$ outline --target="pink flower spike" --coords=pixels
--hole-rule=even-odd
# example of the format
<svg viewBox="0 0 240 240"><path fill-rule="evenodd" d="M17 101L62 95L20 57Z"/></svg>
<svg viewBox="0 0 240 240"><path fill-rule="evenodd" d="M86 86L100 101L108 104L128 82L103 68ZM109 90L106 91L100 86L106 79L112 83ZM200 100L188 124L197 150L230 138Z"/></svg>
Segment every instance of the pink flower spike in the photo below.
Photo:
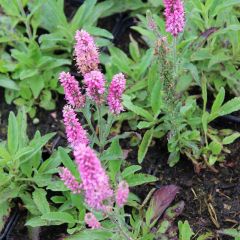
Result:
<svg viewBox="0 0 240 240"><path fill-rule="evenodd" d="M59 172L60 177L64 183L67 188L71 190L74 194L80 193L81 191L81 184L78 183L78 182L72 174L67 168L63 167L60 168L60 174Z"/></svg>
<svg viewBox="0 0 240 240"><path fill-rule="evenodd" d="M75 77L70 75L70 73L62 72L61 72L59 76L60 82L64 89L65 97L69 104L73 106L75 108L81 108L84 106L85 102L85 98L82 94L80 90L79 84Z"/></svg>
<svg viewBox="0 0 240 240"><path fill-rule="evenodd" d="M120 208L124 206L124 205L127 201L129 193L129 187L127 182L125 181L121 181L118 186L118 188L116 194L116 202L118 206L119 208L120 206Z"/></svg>
<svg viewBox="0 0 240 240"><path fill-rule="evenodd" d="M85 192L85 200L88 205L92 208L98 210L104 210L105 212L106 207L103 202L109 200L113 196L113 192L111 188L110 188L108 176L107 176L105 171L102 167L100 161L97 157L94 151L88 146L81 144L74 149L74 154L76 163L81 177L83 189Z"/></svg>
<svg viewBox="0 0 240 240"><path fill-rule="evenodd" d="M88 212L90 213L85 214L85 218L84 219L87 225L92 229L99 229L101 226L100 222L98 221L94 215L95 214Z"/></svg>
<svg viewBox="0 0 240 240"><path fill-rule="evenodd" d="M89 143L88 136L87 138L87 133L83 128L79 122L77 118L76 114L70 105L65 105L63 109L63 119L66 130L66 133L69 144L73 147L79 144L83 144L88 145Z"/></svg>
<svg viewBox="0 0 240 240"><path fill-rule="evenodd" d="M166 17L166 31L171 33L173 35L171 36L177 37L179 33L183 31L185 23L184 10L183 2L180 0L163 0L163 2L165 6L165 10L164 14Z"/></svg>
<svg viewBox="0 0 240 240"><path fill-rule="evenodd" d="M79 31L77 31L75 36L76 42L74 53L76 60L78 68L82 75L83 75L93 70L97 70L98 69L99 59L98 49L97 48L92 37L91 38L90 34L83 30Z"/></svg>
<svg viewBox="0 0 240 240"><path fill-rule="evenodd" d="M122 95L125 89L126 85L126 81L124 75L121 73L117 74L113 77L113 78L109 88L109 93L107 98L109 107L111 112L115 114L119 114L123 109L122 103L121 101Z"/></svg>
<svg viewBox="0 0 240 240"><path fill-rule="evenodd" d="M86 86L86 93L88 97L97 103L100 103L101 101L101 95L103 95L105 91L105 79L103 74L99 71L92 71L84 75L84 82Z"/></svg>

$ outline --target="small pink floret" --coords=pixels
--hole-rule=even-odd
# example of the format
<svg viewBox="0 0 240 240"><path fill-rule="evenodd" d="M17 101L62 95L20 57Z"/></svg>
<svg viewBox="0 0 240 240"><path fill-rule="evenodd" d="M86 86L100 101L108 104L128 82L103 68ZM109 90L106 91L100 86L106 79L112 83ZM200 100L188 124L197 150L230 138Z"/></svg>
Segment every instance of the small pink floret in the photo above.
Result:
<svg viewBox="0 0 240 240"><path fill-rule="evenodd" d="M86 214L84 219L86 224L91 228L94 229L99 229L101 226L100 222L98 221L94 215L94 214L89 212L89 213Z"/></svg>
<svg viewBox="0 0 240 240"><path fill-rule="evenodd" d="M127 182L125 181L121 181L118 186L118 188L116 194L116 202L118 206L119 207L123 207L124 205L127 201L129 193L129 187Z"/></svg>

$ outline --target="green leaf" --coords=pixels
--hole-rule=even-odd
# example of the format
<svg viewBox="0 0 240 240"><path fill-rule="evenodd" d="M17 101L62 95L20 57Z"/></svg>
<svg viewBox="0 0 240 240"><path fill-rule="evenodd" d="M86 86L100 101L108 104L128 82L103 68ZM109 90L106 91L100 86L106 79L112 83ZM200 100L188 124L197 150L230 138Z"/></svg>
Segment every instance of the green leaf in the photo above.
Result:
<svg viewBox="0 0 240 240"><path fill-rule="evenodd" d="M158 71L159 67L158 64L155 63L151 65L149 69L147 77L148 83L148 92L151 93L155 84L157 78L157 81L159 81L159 77L158 76L159 72Z"/></svg>
<svg viewBox="0 0 240 240"><path fill-rule="evenodd" d="M33 199L39 211L43 214L48 213L46 212L50 212L50 209L49 204L46 198L47 193L44 189L36 188L32 195L33 195Z"/></svg>
<svg viewBox="0 0 240 240"><path fill-rule="evenodd" d="M131 74L131 70L130 66L131 66L133 62L132 61L124 52L117 48L111 46L110 48L109 46L109 51L110 51L113 64L121 71L130 75Z"/></svg>
<svg viewBox="0 0 240 240"><path fill-rule="evenodd" d="M30 226L34 228L36 227L43 226L47 226L48 224L49 223L45 220L44 220L39 216L37 217L33 217L28 220L27 221L25 224L26 226Z"/></svg>
<svg viewBox="0 0 240 240"><path fill-rule="evenodd" d="M185 222L180 221L178 222L179 236L179 240L191 240L191 236L195 235L194 234L194 233L191 228L188 222L189 221L183 221Z"/></svg>
<svg viewBox="0 0 240 240"><path fill-rule="evenodd" d="M222 11L229 7L231 7L235 5L239 5L239 0L227 0L229 1L224 1L216 7L214 11L211 15L212 18L219 14Z"/></svg>
<svg viewBox="0 0 240 240"><path fill-rule="evenodd" d="M93 35L98 36L104 37L109 39L113 39L113 37L112 33L106 30L107 29L103 29L96 27L90 26L92 27L87 27L86 30L88 33Z"/></svg>
<svg viewBox="0 0 240 240"><path fill-rule="evenodd" d="M210 150L211 150L214 155L216 155L220 154L222 150L222 146L221 143L220 143L216 141L212 141L209 145L210 146L208 146Z"/></svg>
<svg viewBox="0 0 240 240"><path fill-rule="evenodd" d="M130 34L131 43L130 41L129 47L129 51L133 60L136 62L141 58L139 57L141 57L139 48L137 40L136 42L135 40Z"/></svg>
<svg viewBox="0 0 240 240"><path fill-rule="evenodd" d="M9 182L11 178L9 175L9 174L2 172L0 172L0 188L6 184L9 183Z"/></svg>
<svg viewBox="0 0 240 240"><path fill-rule="evenodd" d="M33 199L32 194L31 192L31 194L25 191L21 191L23 192L20 192L19 197L21 200L23 204L24 208L26 208L29 212L32 216L33 215L37 216L41 214L41 213L38 209Z"/></svg>
<svg viewBox="0 0 240 240"><path fill-rule="evenodd" d="M213 237L214 237L213 233L212 232L208 232L206 233L205 233L201 235L196 239L199 240L208 240L212 238Z"/></svg>
<svg viewBox="0 0 240 240"><path fill-rule="evenodd" d="M113 139L111 143L111 144L108 149L105 150L101 159L106 160L112 161L113 160L118 160L123 158L123 153L121 147L119 143L119 139Z"/></svg>
<svg viewBox="0 0 240 240"><path fill-rule="evenodd" d="M26 162L32 158L30 157L33 157L47 142L56 134L54 133L49 133L41 137L38 131L37 131L35 135L36 137L38 133L39 135L39 136L35 138L30 142L29 146L33 147L33 151L22 159L21 162L21 164Z"/></svg>
<svg viewBox="0 0 240 240"><path fill-rule="evenodd" d="M170 153L168 160L168 163L170 167L173 167L180 159L180 152L176 150L176 151Z"/></svg>
<svg viewBox="0 0 240 240"><path fill-rule="evenodd" d="M137 126L138 129L150 128L151 127L156 123L154 122L152 122L140 121Z"/></svg>
<svg viewBox="0 0 240 240"><path fill-rule="evenodd" d="M236 139L240 137L240 133L236 132L238 133L234 133L229 136L225 137L222 141L223 144L225 145L233 143Z"/></svg>
<svg viewBox="0 0 240 240"><path fill-rule="evenodd" d="M208 129L209 115L209 113L208 112L204 112L202 115L202 125L205 136L206 136Z"/></svg>
<svg viewBox="0 0 240 240"><path fill-rule="evenodd" d="M60 225L64 223L75 223L76 221L71 214L64 212L50 212L43 214L41 218L41 219L46 220L51 222L51 224L58 225Z"/></svg>
<svg viewBox="0 0 240 240"><path fill-rule="evenodd" d="M1 146L0 147L0 158L2 158L6 161L7 161L11 160L11 156L7 149L5 147Z"/></svg>
<svg viewBox="0 0 240 240"><path fill-rule="evenodd" d="M5 188L2 190L0 190L0 204L4 203L3 202L11 200L17 197L19 193L20 190L18 185L17 187L15 184L11 184L6 188Z"/></svg>
<svg viewBox="0 0 240 240"><path fill-rule="evenodd" d="M213 65L227 61L231 59L233 57L231 56L224 55L226 54L223 52L221 52L217 54L212 57L209 62L208 66L209 70Z"/></svg>
<svg viewBox="0 0 240 240"><path fill-rule="evenodd" d="M199 50L194 52L191 57L191 60L194 61L199 61L209 59L212 57L212 54L210 54L211 51L207 48L203 48Z"/></svg>
<svg viewBox="0 0 240 240"><path fill-rule="evenodd" d="M90 230L86 230L80 233L75 234L69 237L65 238L67 240L90 240L88 239L95 240L107 240L111 239L113 235L114 234L109 231L105 230L99 230L94 229Z"/></svg>
<svg viewBox="0 0 240 240"><path fill-rule="evenodd" d="M122 173L121 174L123 178L125 178L129 176L134 174L136 172L140 170L141 170L142 167L139 165L132 165L124 169Z"/></svg>
<svg viewBox="0 0 240 240"><path fill-rule="evenodd" d="M0 204L0 232L2 232L2 230L5 224L6 220L8 217L10 213L10 207L8 202L6 201Z"/></svg>
<svg viewBox="0 0 240 240"><path fill-rule="evenodd" d="M146 51L145 55L141 57L141 61L137 61L140 62L134 67L135 73L133 74L136 74L136 78L138 79L142 78L140 77L145 75L144 74L148 68L151 63L151 61L153 57L153 53L152 49L150 49Z"/></svg>
<svg viewBox="0 0 240 240"><path fill-rule="evenodd" d="M130 97L126 95L123 95L123 104L125 107L133 112L138 115L141 116L147 120L151 122L154 121L154 117L147 111L142 108L137 106L132 103Z"/></svg>
<svg viewBox="0 0 240 240"><path fill-rule="evenodd" d="M146 131L144 135L141 143L138 150L138 161L140 164L143 160L148 150L150 144L152 140L153 132L153 128L150 128L152 129Z"/></svg>
<svg viewBox="0 0 240 240"><path fill-rule="evenodd" d="M235 240L239 240L240 236L240 230L235 229L231 228L227 229L225 229L218 231L219 233L231 236L235 238Z"/></svg>
<svg viewBox="0 0 240 240"><path fill-rule="evenodd" d="M15 154L17 152L19 143L18 134L18 127L17 120L13 112L10 112L8 120L8 137L7 142L8 150L11 154Z"/></svg>
<svg viewBox="0 0 240 240"><path fill-rule="evenodd" d="M33 150L33 148L28 146L26 147L20 148L14 156L14 158L18 159L22 157L27 154L31 153Z"/></svg>
<svg viewBox="0 0 240 240"><path fill-rule="evenodd" d="M60 155L60 157L64 166L69 169L70 172L77 178L81 177L80 176L76 166L74 162L69 156L67 153L67 152L64 148L60 147L59 146L58 151Z"/></svg>
<svg viewBox="0 0 240 240"><path fill-rule="evenodd" d="M43 162L38 170L38 173L48 173L49 170L57 169L57 168L61 163L61 159L62 161L59 151L55 152L54 152L51 157L46 160Z"/></svg>
<svg viewBox="0 0 240 240"><path fill-rule="evenodd" d="M43 5L41 9L41 27L42 27L50 32L53 32L57 30L59 26L63 27L67 27L67 21L66 17L64 13L64 3L62 0L60 1L45 0Z"/></svg>
<svg viewBox="0 0 240 240"><path fill-rule="evenodd" d="M52 198L51 196L51 201L57 204L66 202L66 198L63 196L53 196Z"/></svg>
<svg viewBox="0 0 240 240"><path fill-rule="evenodd" d="M128 182L128 183L130 187L132 187L140 185L151 182L154 182L158 180L158 178L154 176L152 176L148 174L139 173L139 174L130 175L124 179Z"/></svg>
<svg viewBox="0 0 240 240"><path fill-rule="evenodd" d="M219 112L219 116L223 116L239 110L240 110L240 97L236 97L232 99L226 103L220 108Z"/></svg>
<svg viewBox="0 0 240 240"><path fill-rule="evenodd" d="M55 191L59 192L60 191L62 192L70 190L65 186L63 181L61 180L52 180L49 184L48 182L47 189L48 190Z"/></svg>
<svg viewBox="0 0 240 240"><path fill-rule="evenodd" d="M13 90L15 90L19 91L19 88L15 81L12 80L4 76L0 76L0 86L6 88Z"/></svg>
<svg viewBox="0 0 240 240"><path fill-rule="evenodd" d="M115 182L117 174L120 172L120 168L122 163L123 155L123 153L118 139L117 139L113 141L108 149L107 149L105 154L104 154L106 157L106 153L110 158L108 162L110 172L110 176L113 182L114 180Z"/></svg>
<svg viewBox="0 0 240 240"><path fill-rule="evenodd" d="M203 110L206 111L207 99L207 80L204 74L202 80L202 86L201 84L202 90L203 105L204 104Z"/></svg>
<svg viewBox="0 0 240 240"><path fill-rule="evenodd" d="M218 159L217 156L211 155L210 156L208 160L209 165L211 166L215 164Z"/></svg>
<svg viewBox="0 0 240 240"><path fill-rule="evenodd" d="M32 91L33 95L35 99L38 98L38 97L40 93L44 87L44 79L40 76L38 75L34 77L29 80L29 81L33 82L30 85L30 87Z"/></svg>
<svg viewBox="0 0 240 240"><path fill-rule="evenodd" d="M213 103L211 110L211 113L209 117L210 118L209 121L211 121L215 119L218 115L218 112L224 101L225 97L225 89L221 87L221 88Z"/></svg>

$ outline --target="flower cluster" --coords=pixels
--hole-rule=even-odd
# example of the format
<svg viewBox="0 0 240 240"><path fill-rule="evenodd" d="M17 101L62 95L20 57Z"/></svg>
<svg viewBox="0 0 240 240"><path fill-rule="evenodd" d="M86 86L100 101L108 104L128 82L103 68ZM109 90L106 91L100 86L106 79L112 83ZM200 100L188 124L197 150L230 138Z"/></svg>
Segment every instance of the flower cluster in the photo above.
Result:
<svg viewBox="0 0 240 240"><path fill-rule="evenodd" d="M60 169L60 174L59 172L60 177L64 183L66 187L72 191L72 192L76 194L76 193L80 193L82 188L81 184L78 183L78 182L72 174L67 168L63 167L61 168Z"/></svg>
<svg viewBox="0 0 240 240"><path fill-rule="evenodd" d="M105 91L105 81L104 76L101 72L97 70L98 71L92 71L84 75L84 82L86 86L86 93L88 97L97 103L100 103L101 97L101 95L103 95Z"/></svg>
<svg viewBox="0 0 240 240"><path fill-rule="evenodd" d="M108 100L108 104L111 112L115 114L119 114L122 110L123 112L123 107L122 105L121 98L126 86L126 81L124 75L121 73L117 74L113 77L113 78L109 88Z"/></svg>
<svg viewBox="0 0 240 240"><path fill-rule="evenodd" d="M118 206L119 207L123 207L126 203L128 198L129 192L129 187L127 182L125 181L121 181L118 186L117 192L116 195L116 202Z"/></svg>
<svg viewBox="0 0 240 240"><path fill-rule="evenodd" d="M81 144L76 148L74 150L74 155L77 166L81 177L83 189L85 192L85 199L88 205L92 208L98 210L105 210L104 201L108 200L113 196L113 192L109 184L109 180L104 169L102 167L100 161L92 149L85 145Z"/></svg>
<svg viewBox="0 0 240 240"><path fill-rule="evenodd" d="M81 31L77 31L75 37L76 43L74 53L76 60L78 69L82 74L83 75L93 70L97 70L98 69L99 59L98 49L97 48L92 37L86 31L82 30Z"/></svg>
<svg viewBox="0 0 240 240"><path fill-rule="evenodd" d="M183 31L185 23L184 12L184 8L183 4L181 0L163 0L165 6L165 10L164 14L166 17L166 31L170 33L175 37L177 37L179 33Z"/></svg>
<svg viewBox="0 0 240 240"><path fill-rule="evenodd" d="M61 72L59 77L61 84L62 85L64 89L65 97L68 103L74 107L78 108L82 108L83 107L85 102L85 98L82 94L80 90L79 84L75 77L70 75L70 73Z"/></svg>
<svg viewBox="0 0 240 240"><path fill-rule="evenodd" d="M75 178L67 168L61 168L60 175L66 186L74 193L80 193L80 191L84 194L85 200L89 207L95 210L106 213L112 209L114 200L114 192L110 186L109 179L99 159L93 149L89 147L89 140L85 131L78 120L74 109L83 107L85 103L85 97L82 93L78 83L76 79L68 73L62 72L60 75L60 81L64 89L66 99L69 105L66 105L63 110L63 118L66 129L67 138L72 148L76 164L81 177L81 185ZM76 43L74 52L79 70L83 76L83 80L86 92L86 96L98 105L103 103L105 91L105 80L104 76L98 68L99 60L98 51L92 38L85 30L77 31L75 38ZM123 109L121 99L126 83L124 75L120 73L114 76L109 88L107 100L110 112L114 114L119 114ZM115 200L117 206L122 207L126 203L129 191L128 186L126 182L121 182L116 193ZM92 228L99 228L100 224L96 218L92 213L85 214L85 221L88 226Z"/></svg>
<svg viewBox="0 0 240 240"><path fill-rule="evenodd" d="M66 130L67 137L68 141L73 147L78 145L79 144L83 144L87 145L89 142L87 135L87 133L83 128L79 122L77 118L76 114L70 105L65 105L63 109L63 113L64 123Z"/></svg>

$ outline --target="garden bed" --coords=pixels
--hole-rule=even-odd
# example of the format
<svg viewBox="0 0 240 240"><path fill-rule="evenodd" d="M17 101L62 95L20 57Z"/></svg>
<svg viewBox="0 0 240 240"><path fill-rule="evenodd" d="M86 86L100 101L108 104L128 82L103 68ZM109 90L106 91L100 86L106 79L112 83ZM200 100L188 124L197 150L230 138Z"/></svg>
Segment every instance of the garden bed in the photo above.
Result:
<svg viewBox="0 0 240 240"><path fill-rule="evenodd" d="M227 157L227 161L216 167L219 173L215 173L207 169L202 170L200 174L196 174L192 164L189 160L185 159L172 168L167 164L168 154L166 147L166 139L162 141L154 142L154 146L151 147L142 164L142 168L144 172L156 176L160 180L155 184L149 184L139 187L131 189L134 192L143 200L151 189L170 184L175 184L180 187L180 192L177 196L176 200L184 200L185 204L185 208L181 218L185 220L188 220L196 233L203 233L209 231L215 231L219 229L235 227L239 224L240 220L240 154L240 139L230 146L231 153ZM51 144L44 149L46 159L50 156L51 152L59 146L66 146L67 144L62 121L62 108L65 101L62 96L59 100L57 110L51 112L39 109L36 116L39 120L39 124L34 124L31 118L28 122L29 126L28 131L31 136L37 129L43 134L50 132L58 132ZM59 239L66 234L66 226L62 226L42 227L40 235L41 240ZM9 240L26 240L27 227L24 227L26 211L22 211L18 223L10 236ZM14 106L6 105L2 99L0 102L1 121L0 128L0 135L3 140L6 136L8 111L16 110ZM123 150L129 151L127 161L131 164L137 164L137 147L131 148L128 143L128 138L121 143ZM226 126L240 131L239 125L228 121L215 124L222 127ZM227 236L220 239L229 240ZM127 126L122 128L129 128Z"/></svg>
<svg viewBox="0 0 240 240"><path fill-rule="evenodd" d="M211 239L222 240L228 240L231 238L218 235L216 230L234 228L239 227L240 218L240 139L229 145L230 154L226 154L226 161L213 165L216 171L206 168L197 173L194 169L193 163L184 156L179 157L181 161L171 168L167 163L169 155L167 147L168 141L166 136L158 140L153 140L145 157L141 164L143 173L149 174L159 178L157 182L131 188L130 190L138 196L143 201L153 188L158 189L165 185L174 184L180 187L180 190L176 197L175 202L183 200L186 204L183 212L177 220L187 220L196 234L211 232L216 235ZM66 147L68 144L63 121L62 111L66 102L63 95L56 93L57 99L56 109L52 111L47 111L37 106L36 116L32 119L28 117L28 127L27 131L30 138L32 138L38 129L42 135L49 133L55 132L56 134L49 144L46 144L43 149L43 160L47 160L58 147ZM112 41L115 45L129 55L129 51L130 35L132 35L142 49L148 49L147 45L142 39L139 33L130 29L131 26L136 24L136 18L130 17L130 12L116 14L100 20L97 26L111 31L114 37ZM19 206L18 219L14 227L5 239L8 240L28 240L27 236L28 230L25 224L28 213L20 201L17 205ZM0 140L5 140L7 137L8 116L10 111L17 113L17 106L5 104L4 95L4 89L0 87ZM67 234L67 224L57 226L51 226L41 227L39 240L62 240ZM216 129L229 128L240 133L240 111L234 113L234 116L223 116L209 124ZM122 149L126 154L126 166L138 164L138 147L131 147L128 138L119 141ZM66 1L65 10L67 16L71 18L83 1L74 1L74 5L70 1ZM127 121L123 121L120 132L120 134L131 130ZM71 73L79 77L75 65L71 66ZM207 104L211 107L215 99L211 99ZM107 46L99 50L108 53ZM227 98L231 99L233 94L229 94ZM141 133L145 133L145 130L140 130ZM197 87L197 95L200 91ZM104 72L104 66L102 66Z"/></svg>

